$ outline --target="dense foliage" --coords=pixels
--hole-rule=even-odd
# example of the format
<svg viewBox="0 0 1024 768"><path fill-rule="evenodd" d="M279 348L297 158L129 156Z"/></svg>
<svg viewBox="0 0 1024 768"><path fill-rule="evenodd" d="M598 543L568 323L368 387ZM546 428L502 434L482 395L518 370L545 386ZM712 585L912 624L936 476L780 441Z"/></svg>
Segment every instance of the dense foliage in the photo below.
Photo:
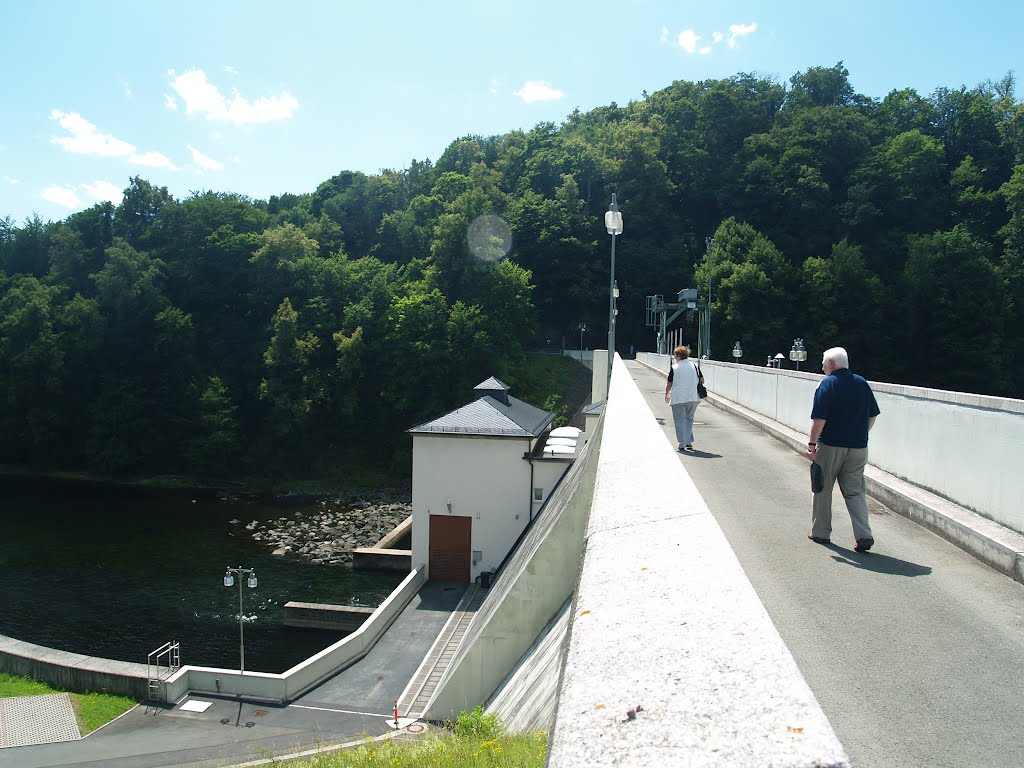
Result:
<svg viewBox="0 0 1024 768"><path fill-rule="evenodd" d="M725 359L738 338L752 363L805 338L812 364L825 346L846 345L857 370L875 379L1020 397L1024 391L1024 108L1015 98L1013 75L974 88L940 89L928 97L903 89L877 101L856 94L843 64L797 73L787 85L745 73L725 80L681 82L622 107L615 104L503 136L459 138L434 163L414 161L403 171L340 172L306 195L283 194L264 201L207 191L180 201L141 178L132 178L120 205L101 204L57 222L0 220L0 459L116 471L165 470L228 474L247 466L282 473L341 461L349 451L406 461L408 446L400 431L464 401L469 387L493 373L516 385L526 348L580 344L579 322L586 321L585 347L605 345L610 250L602 215L615 191L626 223L617 244L618 348L653 349L655 331L645 326L644 296L709 284L706 238L714 236L711 266L713 357ZM500 228L472 226L485 213L502 217L512 231L509 258Z"/></svg>

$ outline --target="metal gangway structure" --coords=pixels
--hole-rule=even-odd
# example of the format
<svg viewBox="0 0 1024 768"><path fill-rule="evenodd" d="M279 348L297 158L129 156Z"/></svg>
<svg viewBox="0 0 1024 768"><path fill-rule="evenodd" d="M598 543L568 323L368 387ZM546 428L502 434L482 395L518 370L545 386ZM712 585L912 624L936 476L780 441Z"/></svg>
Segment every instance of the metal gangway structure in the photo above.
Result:
<svg viewBox="0 0 1024 768"><path fill-rule="evenodd" d="M669 325L684 312L688 313L687 323L691 320L694 313L698 316L698 343L697 356L702 357L709 348L707 313L708 306L698 301L698 290L694 288L684 288L677 293L677 302L667 303L662 295L650 295L646 297L646 327L658 328L657 339L657 354L667 354L671 352L667 330Z"/></svg>

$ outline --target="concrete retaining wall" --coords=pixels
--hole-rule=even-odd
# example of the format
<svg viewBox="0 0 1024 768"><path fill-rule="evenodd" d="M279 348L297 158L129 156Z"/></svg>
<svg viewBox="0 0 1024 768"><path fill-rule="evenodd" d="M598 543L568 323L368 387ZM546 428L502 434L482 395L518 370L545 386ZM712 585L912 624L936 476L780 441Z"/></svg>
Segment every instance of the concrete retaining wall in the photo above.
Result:
<svg viewBox="0 0 1024 768"><path fill-rule="evenodd" d="M413 518L410 514L406 519L399 524L374 545L373 549L393 549L404 538L408 538L411 542L412 526Z"/></svg>
<svg viewBox="0 0 1024 768"><path fill-rule="evenodd" d="M1018 466L1024 441L1024 400L979 395L875 382L870 382L881 411L870 437L870 464L951 501L1024 535L1024 483ZM809 433L811 403L821 374L700 360L707 386L713 393L800 432ZM636 359L660 370L669 370L670 357L639 352ZM808 367L817 367L818 361L807 360Z"/></svg>
<svg viewBox="0 0 1024 768"><path fill-rule="evenodd" d="M243 696L255 700L286 703L365 656L416 594L425 581L423 567L411 573L367 619L350 635L281 674L248 671L242 676L238 670L184 666L163 682L161 701L172 702L189 692ZM0 635L0 671L29 677L76 691L101 691L130 696L142 701L148 697L147 665L84 656L28 643Z"/></svg>
<svg viewBox="0 0 1024 768"><path fill-rule="evenodd" d="M290 601L284 605L284 625L289 627L324 629L337 631L350 632L358 629L367 618L373 613L374 609L365 607L319 604Z"/></svg>
<svg viewBox="0 0 1024 768"><path fill-rule="evenodd" d="M87 656L25 642L9 637L0 635L0 671L10 674L29 678L72 691L106 693L127 696L139 700L146 699L148 691L147 665Z"/></svg>
<svg viewBox="0 0 1024 768"><path fill-rule="evenodd" d="M357 631L281 674L247 673L243 676L236 670L185 666L165 682L165 700L173 702L188 692L215 694L240 695L246 698L284 703L292 700L330 676L358 661L368 652L414 596L425 581L424 568L418 568L409 575L373 613Z"/></svg>
<svg viewBox="0 0 1024 768"><path fill-rule="evenodd" d="M352 551L353 557L352 567L357 570L382 570L400 572L410 572L412 562L412 551L373 547L371 548L357 548Z"/></svg>

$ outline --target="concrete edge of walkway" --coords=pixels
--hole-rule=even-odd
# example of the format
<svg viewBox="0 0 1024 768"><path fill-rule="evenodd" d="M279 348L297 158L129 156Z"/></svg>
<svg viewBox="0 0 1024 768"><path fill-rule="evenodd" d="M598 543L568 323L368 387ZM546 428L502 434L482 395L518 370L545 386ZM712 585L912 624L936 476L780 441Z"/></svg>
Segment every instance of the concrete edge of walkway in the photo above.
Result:
<svg viewBox="0 0 1024 768"><path fill-rule="evenodd" d="M893 511L927 528L1006 576L1024 584L1024 536L957 504L869 464L864 475L869 495L875 497ZM805 435L742 406L719 396L709 394L707 401L719 409L741 417L802 455L806 450ZM640 364L664 377L666 373L637 359Z"/></svg>

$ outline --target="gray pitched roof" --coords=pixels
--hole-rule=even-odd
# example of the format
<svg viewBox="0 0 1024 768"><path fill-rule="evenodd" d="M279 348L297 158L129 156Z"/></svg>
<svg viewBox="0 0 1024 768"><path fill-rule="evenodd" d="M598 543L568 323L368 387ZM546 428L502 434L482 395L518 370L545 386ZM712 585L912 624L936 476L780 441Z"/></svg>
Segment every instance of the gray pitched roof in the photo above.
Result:
<svg viewBox="0 0 1024 768"><path fill-rule="evenodd" d="M507 384L492 376L474 387L474 392L480 392L501 391L506 392L511 389Z"/></svg>
<svg viewBox="0 0 1024 768"><path fill-rule="evenodd" d="M537 437L542 434L553 419L553 414L507 395L509 386L492 377L473 389L479 394L477 399L445 415L423 423L407 431L413 434L446 433L510 437ZM482 394L491 391L495 394Z"/></svg>

